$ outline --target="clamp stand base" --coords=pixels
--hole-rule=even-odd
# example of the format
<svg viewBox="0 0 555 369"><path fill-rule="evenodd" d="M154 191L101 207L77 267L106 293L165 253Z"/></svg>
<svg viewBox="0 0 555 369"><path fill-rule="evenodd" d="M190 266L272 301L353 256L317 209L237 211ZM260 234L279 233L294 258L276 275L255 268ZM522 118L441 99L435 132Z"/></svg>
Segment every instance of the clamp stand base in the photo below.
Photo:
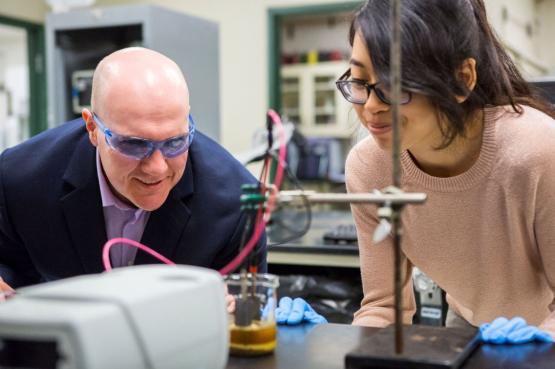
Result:
<svg viewBox="0 0 555 369"><path fill-rule="evenodd" d="M455 369L460 367L465 360L479 344L477 333L476 329L435 327L419 325L408 325L403 327L404 347L402 354L396 354L394 344L394 327L390 326L377 332L361 338L359 347L347 354L345 358L345 369L366 369L373 368L388 369L392 368L405 369Z"/></svg>

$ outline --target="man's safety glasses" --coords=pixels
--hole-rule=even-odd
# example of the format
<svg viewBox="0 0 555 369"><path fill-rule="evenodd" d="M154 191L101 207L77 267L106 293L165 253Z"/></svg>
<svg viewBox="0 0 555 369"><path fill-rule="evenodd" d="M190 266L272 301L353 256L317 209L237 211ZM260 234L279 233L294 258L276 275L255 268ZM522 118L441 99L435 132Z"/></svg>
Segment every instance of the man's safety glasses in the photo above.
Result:
<svg viewBox="0 0 555 369"><path fill-rule="evenodd" d="M156 150L160 150L163 156L167 158L173 158L180 155L188 150L193 140L195 131L195 125L191 114L189 114L189 132L182 135L172 137L162 141L155 141L137 137L120 135L107 128L97 115L93 112L93 117L96 124L104 133L106 141L109 147L128 157L138 160L142 160L150 157Z"/></svg>
<svg viewBox="0 0 555 369"><path fill-rule="evenodd" d="M341 92L346 100L354 104L364 105L367 101L371 94L372 90L374 91L379 100L385 104L390 105L392 104L391 90L389 86L379 82L374 84L370 84L365 81L359 80L348 80L351 74L349 68L336 82L336 86ZM400 104L408 104L411 100L412 94L408 91L401 91Z"/></svg>

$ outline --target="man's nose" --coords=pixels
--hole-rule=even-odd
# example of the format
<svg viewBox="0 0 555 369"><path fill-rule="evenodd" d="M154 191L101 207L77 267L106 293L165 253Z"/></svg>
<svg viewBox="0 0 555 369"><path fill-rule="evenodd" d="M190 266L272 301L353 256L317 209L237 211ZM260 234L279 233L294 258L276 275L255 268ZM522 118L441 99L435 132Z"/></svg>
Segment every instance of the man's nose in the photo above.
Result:
<svg viewBox="0 0 555 369"><path fill-rule="evenodd" d="M168 166L166 159L163 155L159 149L156 149L151 156L147 158L142 161L142 169L145 173L150 174L154 176L159 175L166 173Z"/></svg>

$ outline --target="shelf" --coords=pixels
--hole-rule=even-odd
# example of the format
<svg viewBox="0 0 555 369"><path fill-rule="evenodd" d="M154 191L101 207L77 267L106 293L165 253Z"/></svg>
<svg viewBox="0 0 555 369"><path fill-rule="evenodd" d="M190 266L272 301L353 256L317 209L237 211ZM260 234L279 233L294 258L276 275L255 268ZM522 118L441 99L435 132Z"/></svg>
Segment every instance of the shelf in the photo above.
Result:
<svg viewBox="0 0 555 369"><path fill-rule="evenodd" d="M314 109L315 113L315 115L330 115L332 116L336 114L336 110L335 107L318 107Z"/></svg>
<svg viewBox="0 0 555 369"><path fill-rule="evenodd" d="M290 116L299 116L299 109L297 108L283 108L282 111L282 113L287 115Z"/></svg>
<svg viewBox="0 0 555 369"><path fill-rule="evenodd" d="M333 82L327 83L316 83L315 85L315 89L316 91L320 91L324 90L325 91L334 90L336 89L335 80Z"/></svg>
<svg viewBox="0 0 555 369"><path fill-rule="evenodd" d="M282 94L291 93L296 93L298 94L300 92L298 87L292 87L286 86L288 87L282 87L281 90Z"/></svg>

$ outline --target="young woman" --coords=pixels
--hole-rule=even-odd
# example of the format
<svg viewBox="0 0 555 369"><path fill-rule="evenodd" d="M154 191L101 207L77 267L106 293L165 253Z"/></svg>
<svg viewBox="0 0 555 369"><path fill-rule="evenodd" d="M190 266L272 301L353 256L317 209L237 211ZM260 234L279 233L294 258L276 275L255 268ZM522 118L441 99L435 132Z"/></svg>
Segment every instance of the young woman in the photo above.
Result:
<svg viewBox="0 0 555 369"><path fill-rule="evenodd" d="M482 338L495 342L522 342L536 339L550 341L555 334L555 127L553 110L524 80L490 28L482 0L404 0L402 4L401 30L402 38L401 159L403 191L428 193L426 204L406 206L403 211L402 268L404 272L403 303L403 321L410 324L415 308L411 277L412 265L417 266L447 292L449 306L448 325L467 324L478 326L496 319L491 325L484 325ZM348 156L346 168L348 192L367 192L391 185L392 116L389 83L390 24L389 1L369 0L357 13L351 25L350 40L353 49L349 69L336 83L371 135L354 147ZM377 207L372 205L352 205L358 233L364 296L353 324L385 327L394 321L392 237L374 245L372 238L378 222Z"/></svg>

